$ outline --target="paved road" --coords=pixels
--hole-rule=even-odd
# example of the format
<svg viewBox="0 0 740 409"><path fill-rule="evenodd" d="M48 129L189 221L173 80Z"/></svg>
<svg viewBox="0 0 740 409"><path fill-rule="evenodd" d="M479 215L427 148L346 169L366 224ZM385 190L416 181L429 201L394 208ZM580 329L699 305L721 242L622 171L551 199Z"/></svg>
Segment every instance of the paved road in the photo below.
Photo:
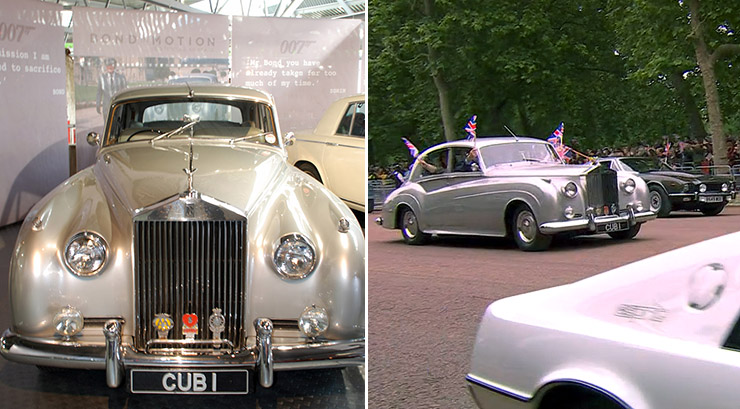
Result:
<svg viewBox="0 0 740 409"><path fill-rule="evenodd" d="M421 247L404 245L399 231L385 230L370 222L367 228L369 263L368 275L369 313L368 356L369 408L474 408L463 379L469 368L469 360L479 319L485 308L491 302L504 297L571 282L647 257L707 239L740 230L740 207L729 207L718 217L705 217L697 213L677 212L666 218L646 223L636 239L619 243L604 235L579 237L571 240L555 241L549 251L538 253L522 253L509 240L480 238L443 238ZM373 212L368 219L373 220L378 214Z"/></svg>

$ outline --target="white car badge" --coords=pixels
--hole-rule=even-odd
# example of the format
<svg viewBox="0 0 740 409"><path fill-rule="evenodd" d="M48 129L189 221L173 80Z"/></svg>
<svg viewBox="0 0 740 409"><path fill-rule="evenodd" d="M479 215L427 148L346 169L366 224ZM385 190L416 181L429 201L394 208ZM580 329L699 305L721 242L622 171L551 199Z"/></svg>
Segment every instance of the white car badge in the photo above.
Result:
<svg viewBox="0 0 740 409"><path fill-rule="evenodd" d="M158 339L168 339L169 335L169 331L173 328L174 322L169 314L164 313L160 313L155 315L153 322L153 326L157 329Z"/></svg>
<svg viewBox="0 0 740 409"><path fill-rule="evenodd" d="M213 308L212 313L209 318L208 322L209 328L213 334L213 339L217 340L221 340L221 334L225 328L225 318L220 308Z"/></svg>
<svg viewBox="0 0 740 409"><path fill-rule="evenodd" d="M197 314L189 313L182 316L183 327L182 331L185 339L194 340L198 332L198 319Z"/></svg>

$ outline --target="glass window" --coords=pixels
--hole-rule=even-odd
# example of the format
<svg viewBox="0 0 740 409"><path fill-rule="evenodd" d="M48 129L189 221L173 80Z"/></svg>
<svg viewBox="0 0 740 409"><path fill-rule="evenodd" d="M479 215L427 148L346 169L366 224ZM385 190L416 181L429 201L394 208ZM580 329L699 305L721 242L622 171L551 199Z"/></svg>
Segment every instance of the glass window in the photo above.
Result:
<svg viewBox="0 0 740 409"><path fill-rule="evenodd" d="M418 159L419 163L418 165L421 170L421 176L441 174L448 172L449 157L450 153L449 149L440 149L429 153Z"/></svg>
<svg viewBox="0 0 740 409"><path fill-rule="evenodd" d="M341 120L336 133L342 135L348 135L351 128L352 123L352 119L356 108L355 107L356 104L351 104L345 112L345 113Z"/></svg>
<svg viewBox="0 0 740 409"><path fill-rule="evenodd" d="M365 137L365 102L359 102L353 105L355 106L354 117L352 124L352 128L351 135L356 136Z"/></svg>
<svg viewBox="0 0 740 409"><path fill-rule="evenodd" d="M479 165L477 149L473 148L457 147L451 149L452 163L451 167L453 172L475 172L480 171L480 165Z"/></svg>

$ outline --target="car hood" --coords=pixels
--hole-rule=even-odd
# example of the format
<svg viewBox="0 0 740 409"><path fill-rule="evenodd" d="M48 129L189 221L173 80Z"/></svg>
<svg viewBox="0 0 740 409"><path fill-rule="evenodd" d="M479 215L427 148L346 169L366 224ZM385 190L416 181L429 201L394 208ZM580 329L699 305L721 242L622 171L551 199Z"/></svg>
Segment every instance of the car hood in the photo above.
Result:
<svg viewBox="0 0 740 409"><path fill-rule="evenodd" d="M132 215L138 210L188 190L188 178L190 143L186 140L159 141L154 147L148 142L137 142L122 144L103 151L99 154L93 170L98 178L104 180L107 186L106 195L114 195ZM193 140L192 149L193 157L192 166L194 170L192 180L194 190L229 204L248 214L263 193L274 189L280 175L284 174L287 166L280 151L250 143L245 143L234 146L222 142Z"/></svg>
<svg viewBox="0 0 740 409"><path fill-rule="evenodd" d="M719 176L703 175L692 174L684 172L674 171L650 171L641 173L640 175L645 177L650 178L650 176L658 176L666 178L674 178L679 180L683 182L692 182L696 181L707 182L724 182L728 180L728 177Z"/></svg>
<svg viewBox="0 0 740 409"><path fill-rule="evenodd" d="M740 307L740 282L735 278L740 268L740 254L735 250L740 233L734 233L658 255L570 284L512 297L495 302L489 307L491 312L500 319L560 331L586 334L590 332L623 336L627 333L660 336L712 345L721 345L735 321Z"/></svg>
<svg viewBox="0 0 740 409"><path fill-rule="evenodd" d="M531 176L551 177L564 176L579 176L584 175L594 168L594 165L575 165L553 164L544 164L533 162L520 162L512 164L504 164L487 168L485 172L485 176Z"/></svg>

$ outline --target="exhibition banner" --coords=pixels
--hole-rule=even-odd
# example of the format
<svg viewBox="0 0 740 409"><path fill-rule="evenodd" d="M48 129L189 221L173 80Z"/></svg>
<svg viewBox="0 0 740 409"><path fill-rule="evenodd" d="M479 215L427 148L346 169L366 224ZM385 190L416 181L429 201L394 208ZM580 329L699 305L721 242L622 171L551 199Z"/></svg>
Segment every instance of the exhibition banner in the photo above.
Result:
<svg viewBox="0 0 740 409"><path fill-rule="evenodd" d="M5 1L0 9L0 93L1 99L0 122L3 126L2 139L3 146L0 157L0 226L22 220L33 205L48 192L65 179L68 174L66 105L64 33L60 13L62 6L42 2L14 1Z"/></svg>
<svg viewBox="0 0 740 409"><path fill-rule="evenodd" d="M316 126L324 111L333 101L342 97L363 93L363 37L364 23L359 20L295 19L250 17L234 17L232 27L233 84L269 91L275 98L283 132L312 129Z"/></svg>
<svg viewBox="0 0 740 409"><path fill-rule="evenodd" d="M227 16L220 15L100 9L73 7L75 65L76 109L77 131L82 141L91 130L101 135L112 97L126 88L163 84L185 80L229 83L229 25ZM78 163L80 168L93 164L96 149L83 142L78 145Z"/></svg>

